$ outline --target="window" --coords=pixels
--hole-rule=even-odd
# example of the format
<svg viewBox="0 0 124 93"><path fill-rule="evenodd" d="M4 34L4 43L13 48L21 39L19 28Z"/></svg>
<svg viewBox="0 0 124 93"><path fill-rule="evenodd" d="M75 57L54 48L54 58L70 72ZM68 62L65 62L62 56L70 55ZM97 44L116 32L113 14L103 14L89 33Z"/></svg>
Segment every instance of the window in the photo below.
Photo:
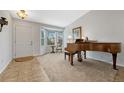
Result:
<svg viewBox="0 0 124 93"><path fill-rule="evenodd" d="M47 44L50 45L55 45L56 37L56 33L52 31L48 31L47 34Z"/></svg>
<svg viewBox="0 0 124 93"><path fill-rule="evenodd" d="M63 32L55 31L47 31L47 45L62 45L63 43Z"/></svg>
<svg viewBox="0 0 124 93"><path fill-rule="evenodd" d="M63 40L63 32L57 32L57 45L61 46L62 48Z"/></svg>
<svg viewBox="0 0 124 93"><path fill-rule="evenodd" d="M44 31L41 31L41 43L42 47L44 44L45 36L44 35Z"/></svg>

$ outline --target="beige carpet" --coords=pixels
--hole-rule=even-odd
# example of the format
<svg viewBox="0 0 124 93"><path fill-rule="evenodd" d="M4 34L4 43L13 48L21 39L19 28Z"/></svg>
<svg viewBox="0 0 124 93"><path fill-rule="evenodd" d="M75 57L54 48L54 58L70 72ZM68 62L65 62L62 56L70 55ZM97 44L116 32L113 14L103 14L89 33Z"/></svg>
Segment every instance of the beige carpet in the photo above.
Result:
<svg viewBox="0 0 124 93"><path fill-rule="evenodd" d="M85 82L89 81L93 82L97 81L95 82L101 82L114 81L115 77L117 73L117 71L112 69L112 65L108 64L104 62L99 61L91 59L87 59L80 63L79 61L78 63L76 58L74 58L74 66L71 66L68 61L69 60L65 61L64 59L64 55L59 53L57 54L49 54L42 56L37 57L38 60L48 76L50 80L51 81L70 82L78 82L82 81Z"/></svg>
<svg viewBox="0 0 124 93"><path fill-rule="evenodd" d="M12 82L37 82L56 81L115 81L124 82L124 67L119 67L119 70L116 71L112 69L112 65L99 61L98 61L92 59L88 59L81 63L77 62L75 58L74 66L71 66L68 61L64 61L63 56L63 54L48 54L43 56L37 57L39 61L35 60L37 59L35 58L32 60L24 62L16 62L14 61L9 64L5 70L1 73L0 74L0 81L3 82L7 82L5 81Z"/></svg>
<svg viewBox="0 0 124 93"><path fill-rule="evenodd" d="M43 69L40 65L40 64L36 59L36 58L33 59L29 61L21 62L16 62L14 61L9 64L5 70L1 73L0 74L0 82L46 82L50 81L48 77Z"/></svg>

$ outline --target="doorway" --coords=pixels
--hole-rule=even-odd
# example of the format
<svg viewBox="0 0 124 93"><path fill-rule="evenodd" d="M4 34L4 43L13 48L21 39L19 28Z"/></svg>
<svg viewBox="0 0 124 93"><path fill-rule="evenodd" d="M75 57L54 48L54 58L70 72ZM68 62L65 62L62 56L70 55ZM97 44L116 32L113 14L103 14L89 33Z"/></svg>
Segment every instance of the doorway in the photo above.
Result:
<svg viewBox="0 0 124 93"><path fill-rule="evenodd" d="M33 56L33 50L32 35L32 28L28 26L22 25L16 25L15 30L15 58L25 57L32 56Z"/></svg>

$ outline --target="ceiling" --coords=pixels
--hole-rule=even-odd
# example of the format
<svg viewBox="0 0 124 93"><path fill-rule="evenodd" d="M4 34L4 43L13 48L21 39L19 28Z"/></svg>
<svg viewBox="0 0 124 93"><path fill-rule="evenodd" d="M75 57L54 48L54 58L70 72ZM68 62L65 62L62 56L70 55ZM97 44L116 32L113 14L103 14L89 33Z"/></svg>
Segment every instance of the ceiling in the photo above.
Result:
<svg viewBox="0 0 124 93"><path fill-rule="evenodd" d="M27 10L28 14L28 16L25 20L31 21L34 22L42 23L46 24L53 25L61 27L65 27L67 26L76 20L80 17L87 13L89 11L87 10ZM17 11L15 10L14 10L10 11L10 12L13 18L21 19L16 15Z"/></svg>

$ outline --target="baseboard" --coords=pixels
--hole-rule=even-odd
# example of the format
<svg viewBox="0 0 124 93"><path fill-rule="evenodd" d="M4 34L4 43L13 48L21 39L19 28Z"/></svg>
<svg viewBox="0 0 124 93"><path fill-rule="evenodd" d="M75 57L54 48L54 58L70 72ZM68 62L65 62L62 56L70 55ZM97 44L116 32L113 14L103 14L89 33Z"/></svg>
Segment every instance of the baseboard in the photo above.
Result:
<svg viewBox="0 0 124 93"><path fill-rule="evenodd" d="M36 56L38 57L39 56L43 56L47 54L49 54L49 52L39 55Z"/></svg>
<svg viewBox="0 0 124 93"><path fill-rule="evenodd" d="M40 54L33 54L33 56L38 56Z"/></svg>
<svg viewBox="0 0 124 93"><path fill-rule="evenodd" d="M113 63L112 62L108 62L104 60L99 59L89 56L87 57L95 60L103 61L109 64L113 65ZM124 67L124 65L122 64L118 64L117 62L117 66Z"/></svg>
<svg viewBox="0 0 124 93"><path fill-rule="evenodd" d="M6 69L9 64L10 63L14 60L12 58L10 61L9 60L5 66L2 66L4 67L0 70L0 74Z"/></svg>

